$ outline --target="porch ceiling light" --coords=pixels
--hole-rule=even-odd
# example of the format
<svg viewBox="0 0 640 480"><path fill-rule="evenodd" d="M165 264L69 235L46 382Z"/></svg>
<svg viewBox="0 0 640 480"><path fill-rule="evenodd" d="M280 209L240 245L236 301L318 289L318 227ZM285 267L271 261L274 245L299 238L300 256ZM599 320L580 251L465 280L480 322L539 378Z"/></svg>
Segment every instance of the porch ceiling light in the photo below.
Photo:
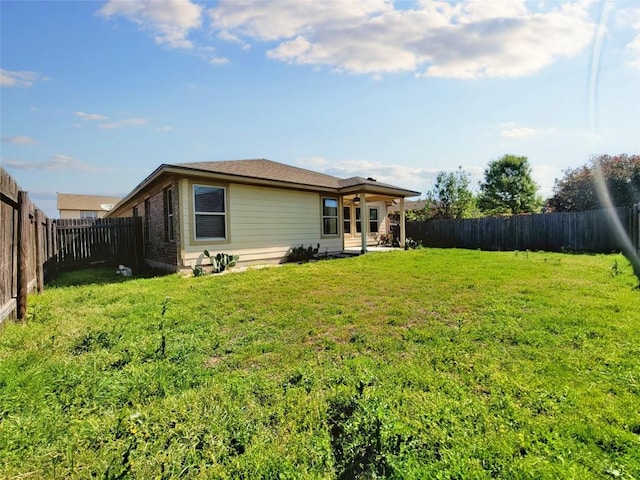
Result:
<svg viewBox="0 0 640 480"><path fill-rule="evenodd" d="M360 198L361 197L358 196L354 197L353 202L354 205L358 205L360 202Z"/></svg>

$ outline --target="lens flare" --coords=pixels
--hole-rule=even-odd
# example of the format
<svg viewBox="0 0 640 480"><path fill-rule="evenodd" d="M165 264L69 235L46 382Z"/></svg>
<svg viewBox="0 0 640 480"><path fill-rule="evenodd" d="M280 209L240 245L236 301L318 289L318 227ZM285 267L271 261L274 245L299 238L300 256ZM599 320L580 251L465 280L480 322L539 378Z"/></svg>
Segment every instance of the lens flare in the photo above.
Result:
<svg viewBox="0 0 640 480"><path fill-rule="evenodd" d="M609 223L614 230L614 233L621 243L623 252L632 265L636 274L640 279L640 255L627 233L618 216L606 184L600 163L596 161L594 165L594 182L597 195L601 205L606 209ZM591 134L592 139L595 138L596 128L596 109L597 91L601 54L609 16L615 3L609 0L603 3L599 23L596 30L592 52L589 78L588 99L588 106Z"/></svg>

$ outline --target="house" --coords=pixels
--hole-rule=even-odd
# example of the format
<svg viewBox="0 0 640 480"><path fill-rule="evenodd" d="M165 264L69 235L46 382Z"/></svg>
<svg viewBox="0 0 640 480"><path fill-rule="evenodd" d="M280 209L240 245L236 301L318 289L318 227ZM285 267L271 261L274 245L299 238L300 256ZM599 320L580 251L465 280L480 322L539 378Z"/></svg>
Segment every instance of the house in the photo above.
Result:
<svg viewBox="0 0 640 480"><path fill-rule="evenodd" d="M72 218L103 218L109 210L122 199L118 197L95 195L86 195L63 193L57 193L57 208L59 212L59 218L63 219Z"/></svg>
<svg viewBox="0 0 640 480"><path fill-rule="evenodd" d="M320 252L334 253L351 248L366 251L367 245L376 245L380 234L388 232L387 206L397 199L402 210L405 197L418 196L419 192L378 182L371 178L356 177L344 179L263 159L161 165L110 211L108 217L142 216L145 259L147 265L172 271L186 270L196 265L209 263L202 253L206 249L213 253L221 252L240 255L240 263L271 263L284 261L290 248L320 244ZM400 236L403 245L405 232L402 227Z"/></svg>

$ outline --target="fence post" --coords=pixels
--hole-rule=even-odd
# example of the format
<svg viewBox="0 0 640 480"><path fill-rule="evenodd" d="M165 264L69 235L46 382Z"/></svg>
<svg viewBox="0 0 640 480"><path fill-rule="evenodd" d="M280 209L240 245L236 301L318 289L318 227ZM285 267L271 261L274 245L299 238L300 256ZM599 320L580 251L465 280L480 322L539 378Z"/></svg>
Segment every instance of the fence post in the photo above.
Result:
<svg viewBox="0 0 640 480"><path fill-rule="evenodd" d="M29 200L27 191L18 191L18 242L19 246L18 253L18 268L17 277L18 281L17 296L17 320L24 320L27 309L28 283L28 262L29 240Z"/></svg>
<svg viewBox="0 0 640 480"><path fill-rule="evenodd" d="M133 217L134 229L134 238L135 248L134 246L136 268L141 268L144 264L144 245L143 238L142 217Z"/></svg>
<svg viewBox="0 0 640 480"><path fill-rule="evenodd" d="M46 275L44 279L45 283L47 283L52 280L55 276L55 271L54 271L56 263L54 245L53 230L54 224L52 220L47 217L45 223L45 233L46 255L45 261L46 269Z"/></svg>
<svg viewBox="0 0 640 480"><path fill-rule="evenodd" d="M36 250L35 261L36 272L37 288L38 293L41 293L44 289L44 248L42 222L42 213L39 209L35 209L35 246Z"/></svg>

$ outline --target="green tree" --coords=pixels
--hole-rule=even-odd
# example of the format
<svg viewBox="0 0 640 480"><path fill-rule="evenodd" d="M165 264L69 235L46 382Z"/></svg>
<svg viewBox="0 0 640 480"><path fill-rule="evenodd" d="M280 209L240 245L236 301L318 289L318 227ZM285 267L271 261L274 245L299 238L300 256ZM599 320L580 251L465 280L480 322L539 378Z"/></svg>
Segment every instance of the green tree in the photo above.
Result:
<svg viewBox="0 0 640 480"><path fill-rule="evenodd" d="M457 171L453 172L440 171L437 176L433 189L427 193L427 206L430 218L465 218L470 217L474 207L475 202L473 194L470 189L471 179L471 174L463 170L460 166Z"/></svg>
<svg viewBox="0 0 640 480"><path fill-rule="evenodd" d="M640 202L640 155L631 155L621 154L616 156L602 155L590 158L590 163L575 169L568 169L564 171L564 178L555 180L554 194L546 203L547 210L556 212L589 210L603 207L596 191L596 180L604 181L614 206L628 206Z"/></svg>
<svg viewBox="0 0 640 480"><path fill-rule="evenodd" d="M531 213L539 212L543 201L537 194L538 187L531 177L531 168L526 156L505 155L501 158L490 162L484 173L485 179L480 185L480 192L478 196L478 208L485 213L495 215Z"/></svg>

